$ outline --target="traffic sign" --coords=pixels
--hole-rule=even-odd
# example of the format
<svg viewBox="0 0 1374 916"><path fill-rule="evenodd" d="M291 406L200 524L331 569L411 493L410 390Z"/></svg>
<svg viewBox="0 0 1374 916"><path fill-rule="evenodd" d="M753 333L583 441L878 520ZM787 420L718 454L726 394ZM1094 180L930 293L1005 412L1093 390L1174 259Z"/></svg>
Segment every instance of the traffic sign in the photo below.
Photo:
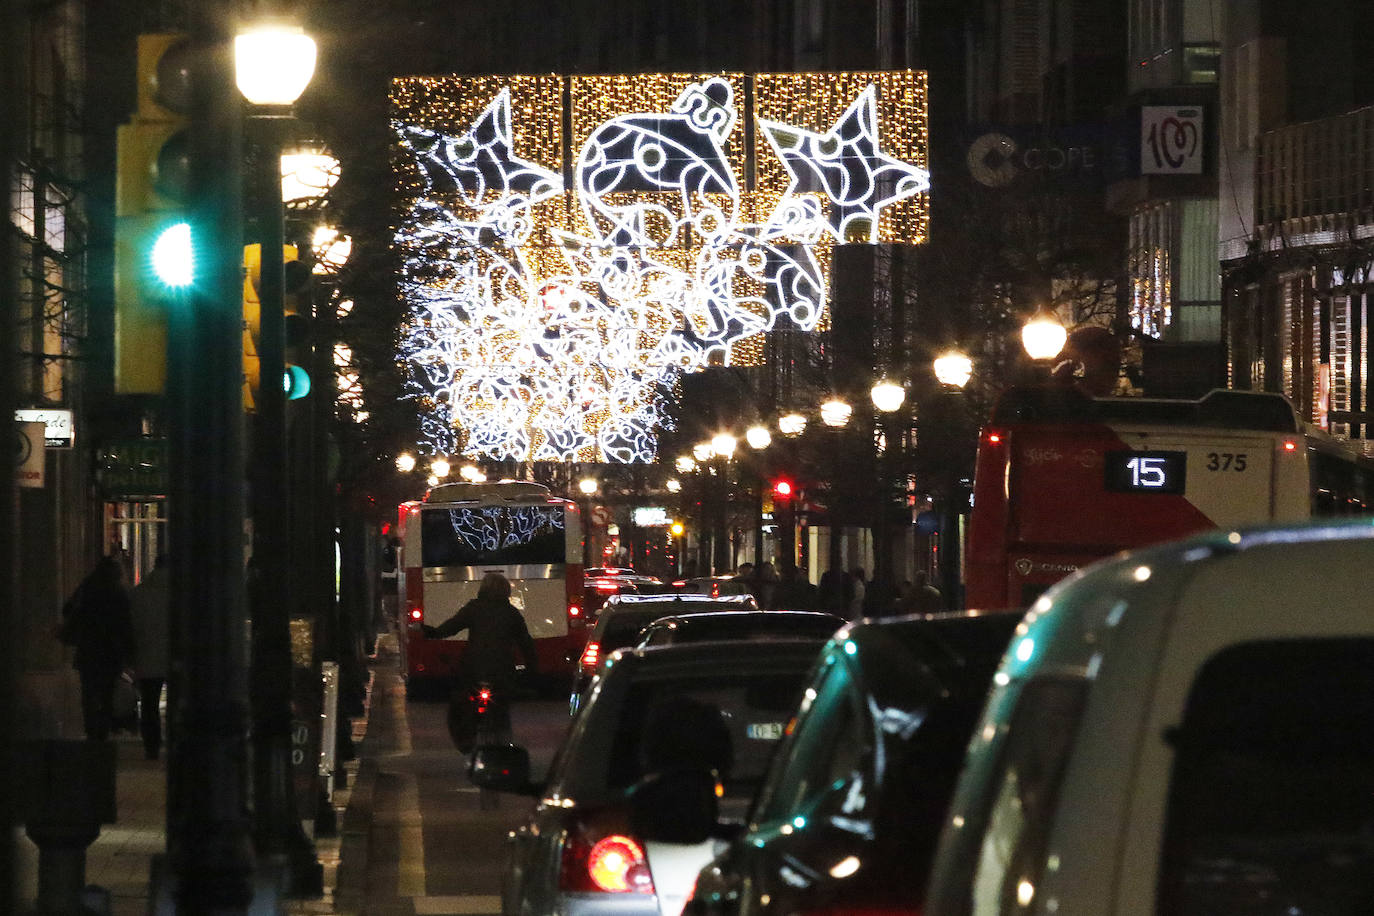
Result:
<svg viewBox="0 0 1374 916"><path fill-rule="evenodd" d="M45 466L45 449L44 445L46 424L42 422L15 422L14 427L16 433L14 457L16 468L16 482L19 487L42 488L45 484L44 478Z"/></svg>
<svg viewBox="0 0 1374 916"><path fill-rule="evenodd" d="M593 524L600 527L605 527L609 525L612 519L612 514L609 508L603 505L596 505L592 507L590 515Z"/></svg>

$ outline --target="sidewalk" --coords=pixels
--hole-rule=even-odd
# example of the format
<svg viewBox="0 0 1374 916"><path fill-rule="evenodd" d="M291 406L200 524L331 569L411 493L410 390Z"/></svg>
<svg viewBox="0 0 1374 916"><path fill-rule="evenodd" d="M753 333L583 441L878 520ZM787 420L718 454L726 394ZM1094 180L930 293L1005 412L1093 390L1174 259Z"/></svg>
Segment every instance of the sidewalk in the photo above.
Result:
<svg viewBox="0 0 1374 916"><path fill-rule="evenodd" d="M86 885L105 889L109 896L110 913L114 916L150 916L150 870L153 858L166 852L166 752L156 761L146 760L139 735L121 732L111 739L117 747L117 822L103 826L99 837L86 851ZM340 912L334 905L345 815L360 766L357 759L341 764L332 801L336 812L337 836L314 838L316 855L323 867L325 894L321 899L284 901L283 912L292 916L327 916ZM16 829L20 902L31 909L37 893L38 849L20 829ZM61 723L76 722L79 737L79 696L62 678L45 675L48 705L56 710ZM339 727L351 727L355 745L366 732L368 706L365 702L363 717L341 722ZM67 723L49 737L74 738ZM313 822L305 821L307 834L313 833Z"/></svg>

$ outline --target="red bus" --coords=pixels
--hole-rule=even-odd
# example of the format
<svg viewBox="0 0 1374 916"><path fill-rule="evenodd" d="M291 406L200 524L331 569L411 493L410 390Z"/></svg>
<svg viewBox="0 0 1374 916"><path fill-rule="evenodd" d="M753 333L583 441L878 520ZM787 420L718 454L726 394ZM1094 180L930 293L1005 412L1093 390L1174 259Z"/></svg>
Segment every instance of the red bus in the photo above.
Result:
<svg viewBox="0 0 1374 916"><path fill-rule="evenodd" d="M443 484L432 488L423 500L400 504L398 516L399 537L398 590L401 600L400 642L403 668L408 684L427 679L443 679L455 676L468 640L466 631L449 638L433 639L424 636L422 626L442 624L475 595L482 578L491 571L505 575L512 585L512 603L521 609L537 649L541 674L571 676L587 632L583 601L582 527L576 502L553 496L546 486L526 481Z"/></svg>
<svg viewBox="0 0 1374 916"><path fill-rule="evenodd" d="M1364 513L1374 507L1374 470L1349 444L1304 425L1283 395L1219 389L1198 400L1094 398L1070 387L1026 387L1007 390L998 402L979 439L966 558L966 604L972 608L1026 607L1053 583L1081 567L1122 550L1158 543L1216 527L1293 520L1315 515Z"/></svg>

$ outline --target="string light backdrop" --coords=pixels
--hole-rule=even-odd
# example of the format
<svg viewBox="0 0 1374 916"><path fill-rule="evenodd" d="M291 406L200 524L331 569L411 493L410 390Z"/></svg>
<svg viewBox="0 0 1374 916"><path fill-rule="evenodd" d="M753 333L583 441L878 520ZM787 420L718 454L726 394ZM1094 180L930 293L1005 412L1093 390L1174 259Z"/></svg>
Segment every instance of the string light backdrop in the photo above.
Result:
<svg viewBox="0 0 1374 916"><path fill-rule="evenodd" d="M826 327L830 253L835 243L924 242L928 224L926 89L922 71L859 73L466 77L411 77L394 80L391 98L399 205L394 239L402 261L401 289L409 307L399 353L420 412L424 446L436 453L525 460L637 462L653 461L657 431L667 422L667 399L681 375L712 365L757 365L767 333L782 326L812 331Z"/></svg>

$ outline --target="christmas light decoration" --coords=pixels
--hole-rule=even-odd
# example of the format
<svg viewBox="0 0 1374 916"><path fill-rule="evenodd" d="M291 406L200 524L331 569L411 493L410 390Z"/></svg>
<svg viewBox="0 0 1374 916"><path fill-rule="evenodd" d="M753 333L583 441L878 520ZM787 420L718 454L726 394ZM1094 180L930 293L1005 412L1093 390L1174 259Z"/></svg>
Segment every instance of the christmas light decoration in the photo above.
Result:
<svg viewBox="0 0 1374 916"><path fill-rule="evenodd" d="M765 335L777 327L825 328L830 248L839 242L924 241L928 211L924 74L908 71L874 73L464 77L406 78L395 81L392 93L397 182L405 212L394 236L403 261L401 287L409 308L401 349L425 438L432 452L524 460L641 462L653 459L669 393L682 374L709 366L759 363Z"/></svg>

